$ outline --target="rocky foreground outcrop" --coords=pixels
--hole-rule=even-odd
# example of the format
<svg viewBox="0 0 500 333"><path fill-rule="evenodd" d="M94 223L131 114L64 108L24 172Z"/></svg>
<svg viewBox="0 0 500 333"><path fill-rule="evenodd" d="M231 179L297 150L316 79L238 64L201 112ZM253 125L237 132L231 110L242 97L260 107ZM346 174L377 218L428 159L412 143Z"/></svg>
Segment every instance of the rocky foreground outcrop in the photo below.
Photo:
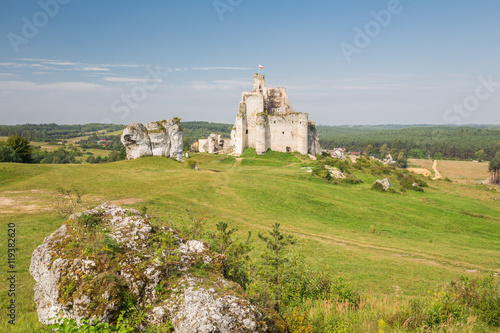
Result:
<svg viewBox="0 0 500 333"><path fill-rule="evenodd" d="M170 228L152 226L148 217L135 210L104 204L86 212L73 215L56 231L44 240L43 244L37 247L32 256L30 272L36 281L35 290L35 300L40 321L45 324L53 323L62 317L73 319L80 323L82 319L97 319L101 322L115 324L120 313L130 310L131 305L136 308L136 313L144 313L143 320L137 323L137 331L153 327L166 330L173 325L177 333L199 332L277 332L276 324L282 327L283 322L274 323L265 318L271 317L243 297L241 287L223 277L224 257L210 250L206 244L195 240L184 241Z"/></svg>
<svg viewBox="0 0 500 333"><path fill-rule="evenodd" d="M138 123L132 123L125 128L122 135L121 140L126 149L127 155L127 159L135 159L144 156L162 156L173 157L182 162L183 146L183 133L179 119L174 119L151 122L145 125Z"/></svg>

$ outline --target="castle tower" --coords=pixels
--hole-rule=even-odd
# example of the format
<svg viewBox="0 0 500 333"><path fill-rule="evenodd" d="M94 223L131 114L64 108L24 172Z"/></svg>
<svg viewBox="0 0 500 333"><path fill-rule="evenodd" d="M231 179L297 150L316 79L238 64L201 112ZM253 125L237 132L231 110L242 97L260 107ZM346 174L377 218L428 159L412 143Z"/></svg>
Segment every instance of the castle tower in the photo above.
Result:
<svg viewBox="0 0 500 333"><path fill-rule="evenodd" d="M265 76L262 74L254 74L254 86L253 90L254 94L255 92L262 93L265 88Z"/></svg>
<svg viewBox="0 0 500 333"><path fill-rule="evenodd" d="M246 110L246 106L244 102L241 102L239 106L239 110L238 114L236 118L235 127L235 134L233 140L234 150L237 155L241 155L245 149L248 145L248 136Z"/></svg>
<svg viewBox="0 0 500 333"><path fill-rule="evenodd" d="M306 114L300 114L298 115L299 117L298 130L297 141L298 139L297 146L297 151L302 154L308 154L308 115Z"/></svg>
<svg viewBox="0 0 500 333"><path fill-rule="evenodd" d="M267 152L267 140L266 130L267 116L261 113L257 115L256 119L255 132L256 130L255 137L255 143L256 153L259 155L263 154Z"/></svg>
<svg viewBox="0 0 500 333"><path fill-rule="evenodd" d="M253 90L249 92L243 92L235 125L231 133L232 146L236 155L241 155L246 148L255 148L257 154L264 154L269 149L282 152L296 151L304 155L311 151L312 155L321 152L316 131L314 125L309 126L308 114L299 113L290 108L286 88L266 88L264 75L255 74L253 80Z"/></svg>

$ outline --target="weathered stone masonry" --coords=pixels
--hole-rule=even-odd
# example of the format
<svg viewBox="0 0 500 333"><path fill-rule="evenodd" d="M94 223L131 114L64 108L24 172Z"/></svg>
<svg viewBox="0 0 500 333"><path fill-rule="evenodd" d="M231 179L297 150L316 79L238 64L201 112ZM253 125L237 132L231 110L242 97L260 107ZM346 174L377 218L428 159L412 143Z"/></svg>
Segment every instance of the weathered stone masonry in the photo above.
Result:
<svg viewBox="0 0 500 333"><path fill-rule="evenodd" d="M264 75L254 74L254 87L252 92L244 92L239 106L239 110L234 127L231 134L232 144L236 155L240 155L248 147L255 148L258 154L263 154L269 149L282 152L293 151L303 154L310 154L315 155L321 152L314 122L308 120L308 114L296 112L290 107L287 94L286 88L266 88Z"/></svg>

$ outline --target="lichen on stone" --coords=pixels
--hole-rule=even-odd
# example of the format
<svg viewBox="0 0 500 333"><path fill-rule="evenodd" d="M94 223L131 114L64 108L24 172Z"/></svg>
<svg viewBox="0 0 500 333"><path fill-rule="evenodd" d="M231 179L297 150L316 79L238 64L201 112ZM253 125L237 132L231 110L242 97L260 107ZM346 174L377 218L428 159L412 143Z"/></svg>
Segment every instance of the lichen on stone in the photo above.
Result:
<svg viewBox="0 0 500 333"><path fill-rule="evenodd" d="M137 330L144 330L149 327L166 327L172 324L176 332L239 332L263 332L272 331L261 310L244 298L241 287L223 277L224 257L210 249L208 245L196 240L183 240L170 228L153 226L148 217L136 210L105 204L72 216L60 228L44 240L43 244L37 247L32 256L30 271L36 282L35 297L39 319L44 324L55 323L60 318L75 319L79 324L84 319L115 324L121 312L129 313L131 307L138 313L142 313L141 320L135 323Z"/></svg>

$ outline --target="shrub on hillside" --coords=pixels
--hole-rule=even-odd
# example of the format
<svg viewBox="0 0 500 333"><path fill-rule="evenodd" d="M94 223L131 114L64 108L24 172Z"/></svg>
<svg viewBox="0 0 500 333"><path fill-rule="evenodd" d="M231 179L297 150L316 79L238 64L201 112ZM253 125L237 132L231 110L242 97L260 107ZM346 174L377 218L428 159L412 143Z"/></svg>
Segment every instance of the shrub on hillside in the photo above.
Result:
<svg viewBox="0 0 500 333"><path fill-rule="evenodd" d="M197 169L197 162L194 160L190 159L186 162L188 162L188 167L192 169Z"/></svg>
<svg viewBox="0 0 500 333"><path fill-rule="evenodd" d="M424 192L423 188L428 186L428 185L425 181L418 179L415 175L411 174L406 171L401 172L397 170L396 175L397 177L400 182L400 185L403 191L408 190L412 190L422 192Z"/></svg>

